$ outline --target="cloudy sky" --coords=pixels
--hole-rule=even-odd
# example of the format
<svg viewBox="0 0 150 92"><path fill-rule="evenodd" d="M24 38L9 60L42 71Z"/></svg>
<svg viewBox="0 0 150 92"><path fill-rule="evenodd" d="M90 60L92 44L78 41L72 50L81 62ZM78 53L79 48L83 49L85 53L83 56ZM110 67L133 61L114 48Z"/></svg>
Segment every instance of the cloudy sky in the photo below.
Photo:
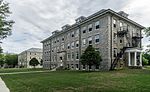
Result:
<svg viewBox="0 0 150 92"><path fill-rule="evenodd" d="M14 53L18 53L22 52L22 51L32 47L42 48L42 43L41 45L40 41L50 36L52 31L59 29L65 24L73 24L75 19L80 16L88 16L102 9L107 9L109 8L114 10L118 12L118 11L122 10L128 13L130 18L146 27L150 25L150 0L4 0L10 3L10 9L13 13L11 17L15 22L14 26L13 27L13 35L4 40L2 46L4 50L4 52ZM149 42L148 43L148 38L144 38L143 41L143 45L147 45Z"/></svg>

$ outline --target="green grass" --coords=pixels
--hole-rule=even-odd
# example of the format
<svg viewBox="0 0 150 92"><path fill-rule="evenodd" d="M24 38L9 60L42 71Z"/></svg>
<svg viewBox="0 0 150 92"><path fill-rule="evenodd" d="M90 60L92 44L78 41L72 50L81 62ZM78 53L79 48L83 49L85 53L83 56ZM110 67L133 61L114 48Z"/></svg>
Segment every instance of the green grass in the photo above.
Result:
<svg viewBox="0 0 150 92"><path fill-rule="evenodd" d="M35 71L41 71L45 69L40 68L34 68L36 69L32 68L31 69L23 68L7 68L5 69L0 69L0 73L7 73L18 72L22 72Z"/></svg>
<svg viewBox="0 0 150 92"><path fill-rule="evenodd" d="M5 81L6 85L10 88L11 92L148 92L150 87L150 70L130 69L126 69L124 70L113 71L103 72L92 72L72 71L64 71L48 72L28 74L23 74L9 75L5 75L1 76L4 81Z"/></svg>

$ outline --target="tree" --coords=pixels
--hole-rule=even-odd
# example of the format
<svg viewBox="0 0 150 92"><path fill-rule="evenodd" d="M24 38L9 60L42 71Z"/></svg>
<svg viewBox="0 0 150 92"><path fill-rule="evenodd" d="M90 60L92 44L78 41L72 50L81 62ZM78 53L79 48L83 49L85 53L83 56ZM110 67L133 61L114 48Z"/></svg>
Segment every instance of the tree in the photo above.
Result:
<svg viewBox="0 0 150 92"><path fill-rule="evenodd" d="M150 27L148 27L144 29L144 31L147 37L150 36Z"/></svg>
<svg viewBox="0 0 150 92"><path fill-rule="evenodd" d="M5 58L5 62L9 67L14 68L18 63L18 55L14 54L13 55L11 54L6 54Z"/></svg>
<svg viewBox="0 0 150 92"><path fill-rule="evenodd" d="M29 62L29 65L34 66L35 69L35 65L36 67L39 63L37 59L36 58L32 58Z"/></svg>
<svg viewBox="0 0 150 92"><path fill-rule="evenodd" d="M40 64L42 67L43 63L43 60L41 59Z"/></svg>
<svg viewBox="0 0 150 92"><path fill-rule="evenodd" d="M11 29L14 22L15 21L9 20L7 19L11 13L9 10L9 4L5 2L2 0L0 0L0 40L1 40L7 37L7 36L11 35Z"/></svg>
<svg viewBox="0 0 150 92"><path fill-rule="evenodd" d="M147 53L143 53L142 57L144 58L142 58L145 62L148 61L148 65L150 65L150 54L146 52Z"/></svg>
<svg viewBox="0 0 150 92"><path fill-rule="evenodd" d="M92 66L92 65L96 66L100 65L100 63L102 60L100 54L100 52L99 51L95 51L95 48L92 47L92 45L89 45L81 56L80 61L83 65L87 65Z"/></svg>
<svg viewBox="0 0 150 92"><path fill-rule="evenodd" d="M4 56L3 54L2 54L0 54L0 68L3 67L4 63L4 59L5 61Z"/></svg>
<svg viewBox="0 0 150 92"><path fill-rule="evenodd" d="M0 46L0 54L3 53L3 50Z"/></svg>
<svg viewBox="0 0 150 92"><path fill-rule="evenodd" d="M148 65L149 61L148 63L149 60L144 57L142 57L142 64L144 65Z"/></svg>

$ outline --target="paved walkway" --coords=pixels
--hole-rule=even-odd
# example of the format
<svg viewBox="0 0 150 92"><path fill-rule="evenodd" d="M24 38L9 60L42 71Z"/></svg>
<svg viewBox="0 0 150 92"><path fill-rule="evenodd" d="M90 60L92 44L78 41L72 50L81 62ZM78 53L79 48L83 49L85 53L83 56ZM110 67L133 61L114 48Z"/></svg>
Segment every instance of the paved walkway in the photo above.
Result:
<svg viewBox="0 0 150 92"><path fill-rule="evenodd" d="M9 90L2 79L1 78L0 76L0 92L11 92Z"/></svg>
<svg viewBox="0 0 150 92"><path fill-rule="evenodd" d="M30 71L28 72L17 72L5 73L0 73L0 75L4 75L15 74L21 74L28 73L32 73L45 72L49 72L47 71ZM0 92L1 92L1 91L0 90Z"/></svg>

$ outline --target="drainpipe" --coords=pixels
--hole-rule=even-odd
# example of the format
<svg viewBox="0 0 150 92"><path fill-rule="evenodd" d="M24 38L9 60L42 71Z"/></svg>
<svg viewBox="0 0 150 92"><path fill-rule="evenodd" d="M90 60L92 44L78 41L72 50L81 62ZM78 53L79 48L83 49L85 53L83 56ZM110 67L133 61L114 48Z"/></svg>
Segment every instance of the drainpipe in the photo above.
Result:
<svg viewBox="0 0 150 92"><path fill-rule="evenodd" d="M110 42L110 51L111 63L111 67L109 68L112 68L112 62L113 64L112 59L112 17L113 15L111 13L110 20L110 26L109 24L110 28L111 33L110 31L111 35L110 33L111 40L110 38L111 41Z"/></svg>
<svg viewBox="0 0 150 92"><path fill-rule="evenodd" d="M81 48L82 44L81 39L81 27L78 23L79 33L79 71L81 68L80 58L81 56Z"/></svg>

